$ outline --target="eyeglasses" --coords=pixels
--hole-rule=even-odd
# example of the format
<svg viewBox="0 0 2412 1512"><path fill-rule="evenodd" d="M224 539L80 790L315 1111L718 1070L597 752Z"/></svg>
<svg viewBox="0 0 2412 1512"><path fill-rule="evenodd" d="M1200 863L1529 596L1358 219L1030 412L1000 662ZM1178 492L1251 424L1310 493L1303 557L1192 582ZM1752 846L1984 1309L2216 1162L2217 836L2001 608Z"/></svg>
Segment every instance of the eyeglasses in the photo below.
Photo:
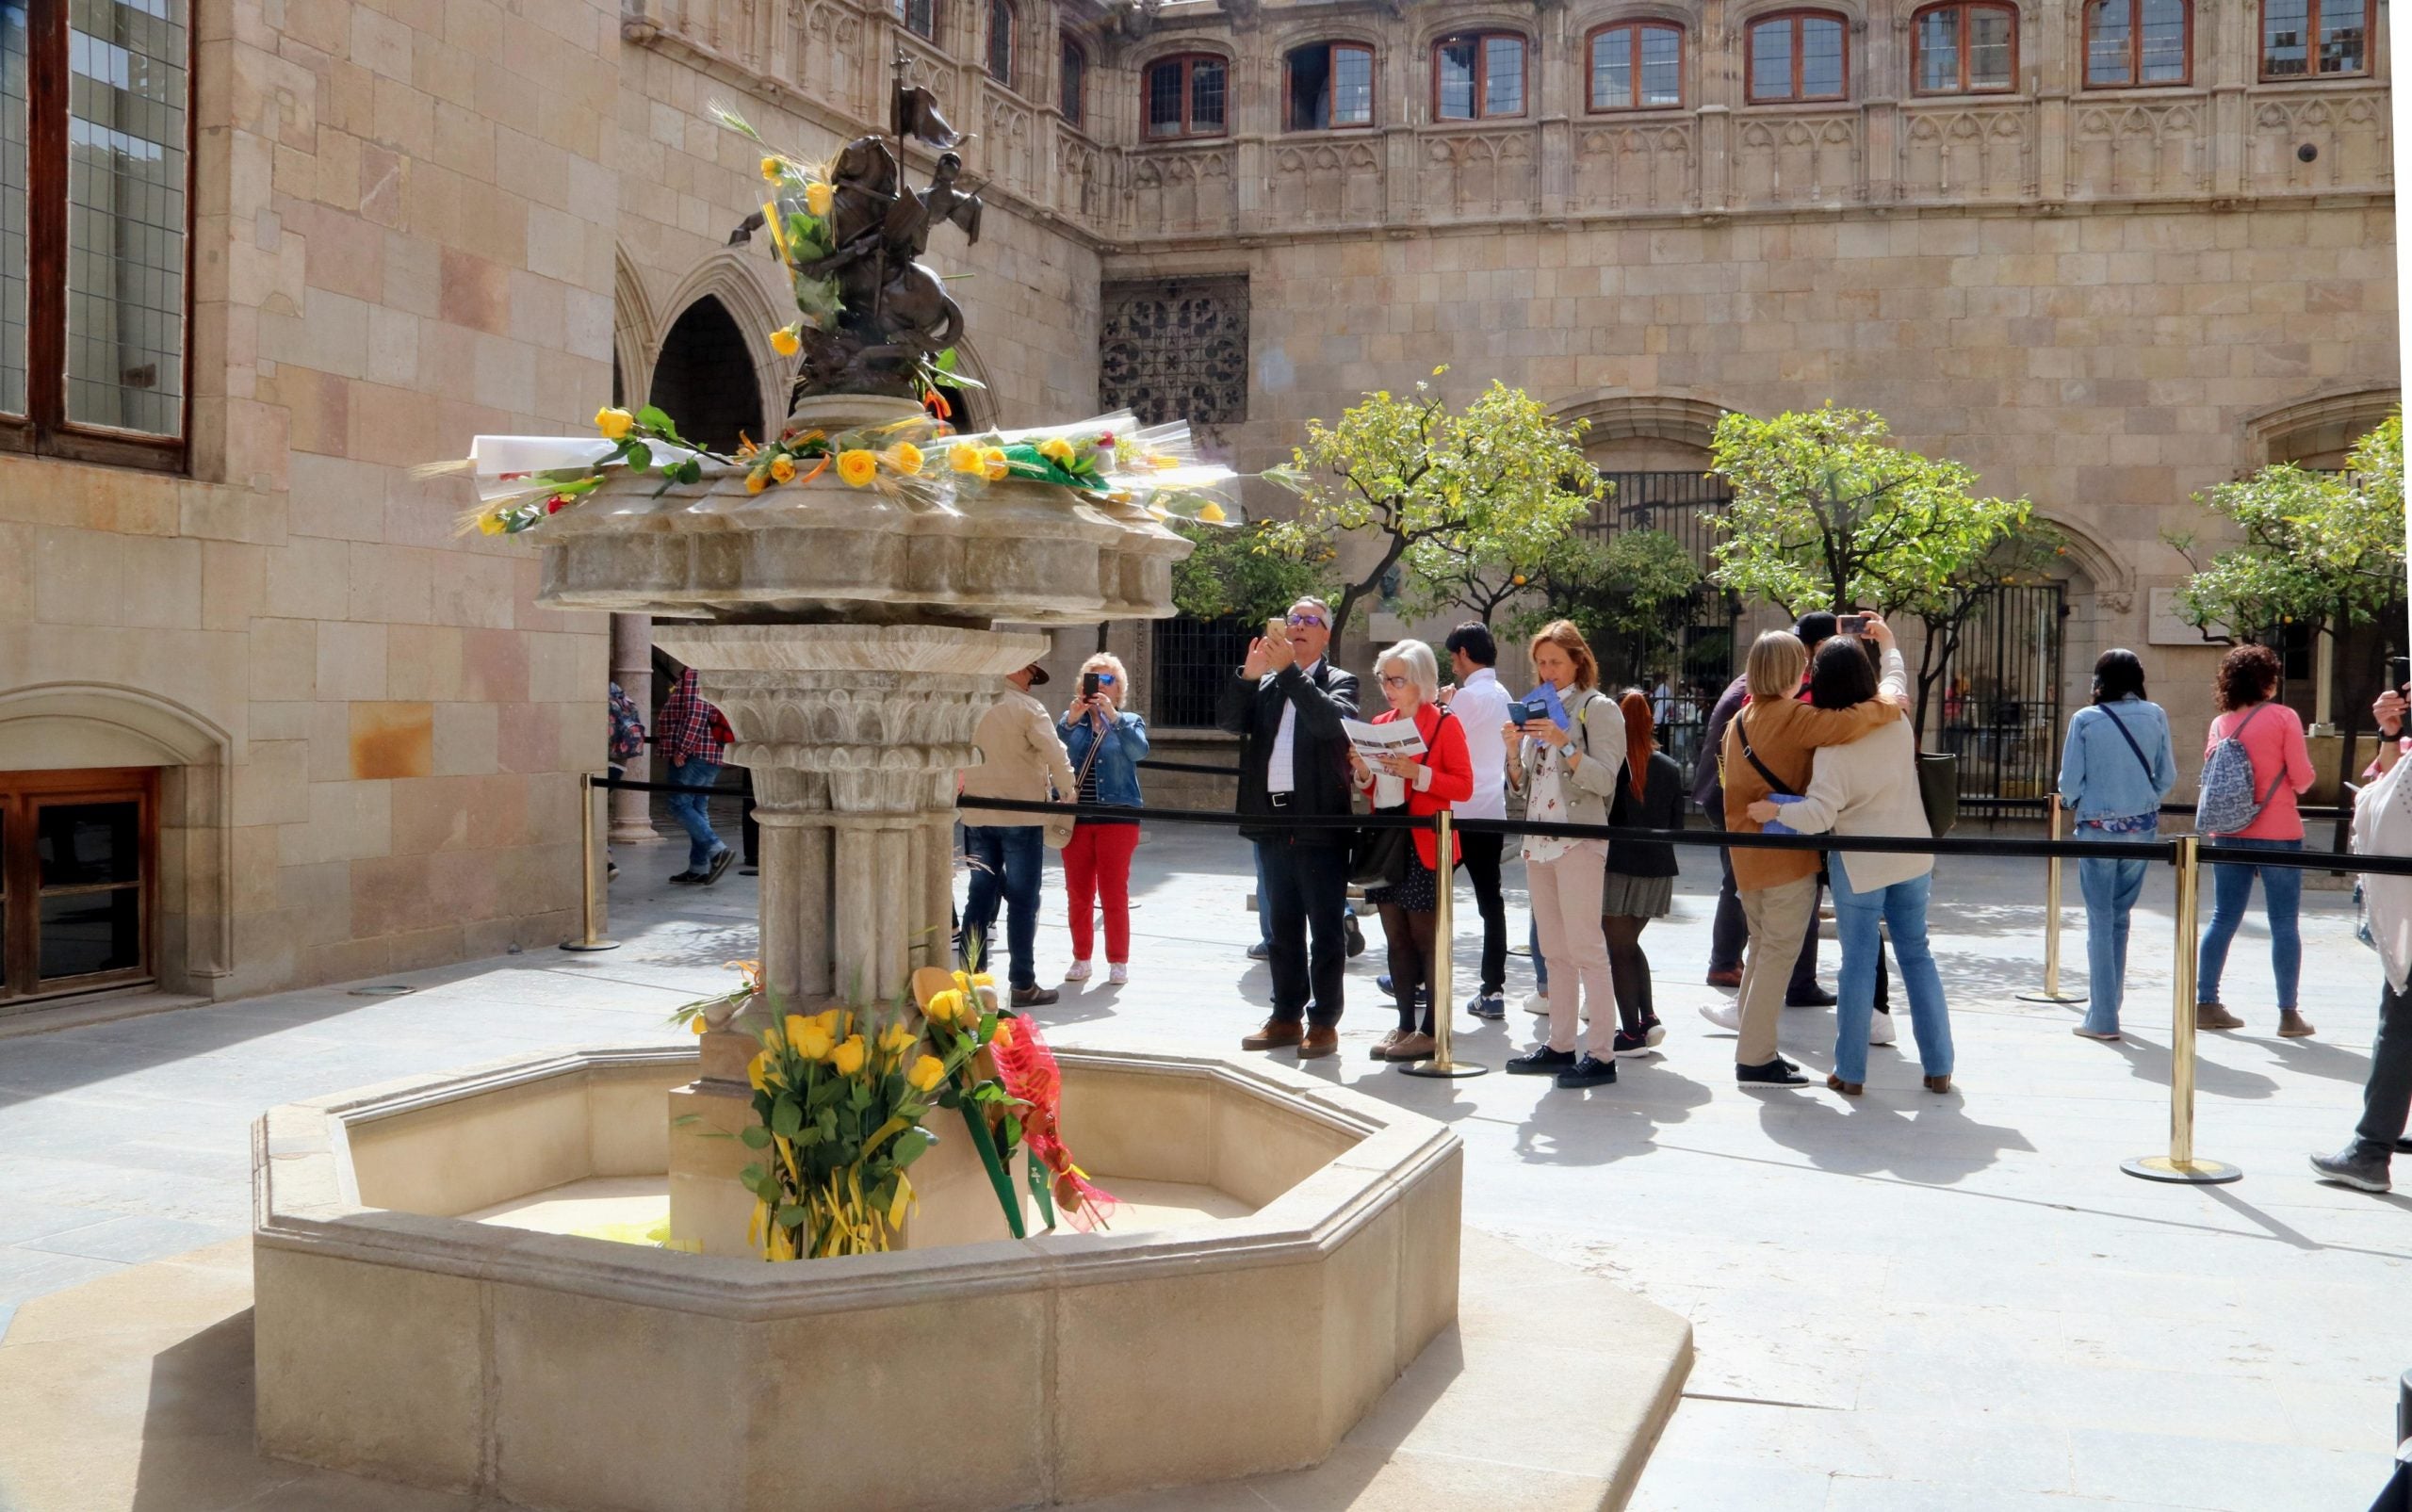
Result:
<svg viewBox="0 0 2412 1512"><path fill-rule="evenodd" d="M1407 687L1411 679L1408 676L1393 675L1381 675L1379 679L1381 686L1387 689Z"/></svg>
<svg viewBox="0 0 2412 1512"><path fill-rule="evenodd" d="M1113 685L1117 681L1114 674L1101 672L1095 675L1100 685Z"/></svg>
<svg viewBox="0 0 2412 1512"><path fill-rule="evenodd" d="M1286 621L1287 626L1294 628L1310 626L1324 627L1325 622L1321 617L1313 615L1305 615L1293 613L1287 616Z"/></svg>

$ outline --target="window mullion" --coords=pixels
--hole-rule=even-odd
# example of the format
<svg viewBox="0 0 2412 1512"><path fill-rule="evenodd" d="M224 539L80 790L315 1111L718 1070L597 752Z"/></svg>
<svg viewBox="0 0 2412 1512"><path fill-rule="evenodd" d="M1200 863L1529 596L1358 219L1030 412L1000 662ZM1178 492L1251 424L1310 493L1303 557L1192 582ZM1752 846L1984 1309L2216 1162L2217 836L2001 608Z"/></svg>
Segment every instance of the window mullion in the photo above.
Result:
<svg viewBox="0 0 2412 1512"><path fill-rule="evenodd" d="M26 414L38 436L59 428L65 419L66 199L68 191L69 20L65 4L31 6L28 15L28 160L27 164L28 300Z"/></svg>

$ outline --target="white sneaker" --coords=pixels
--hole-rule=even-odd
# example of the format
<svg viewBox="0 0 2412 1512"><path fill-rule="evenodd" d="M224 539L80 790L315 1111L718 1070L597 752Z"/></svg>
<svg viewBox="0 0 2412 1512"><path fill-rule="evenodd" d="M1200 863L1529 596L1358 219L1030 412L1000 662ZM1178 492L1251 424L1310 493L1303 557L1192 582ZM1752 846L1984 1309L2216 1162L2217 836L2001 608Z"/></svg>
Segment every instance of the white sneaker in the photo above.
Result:
<svg viewBox="0 0 2412 1512"><path fill-rule="evenodd" d="M1871 1016L1869 1042L1870 1046L1889 1046L1895 1044L1897 1036L1892 1015L1887 1012L1875 1012Z"/></svg>
<svg viewBox="0 0 2412 1512"><path fill-rule="evenodd" d="M1702 1005L1699 1010L1702 1016L1719 1028L1738 1033L1741 1026L1738 1009L1735 1005L1719 1003L1713 1005Z"/></svg>
<svg viewBox="0 0 2412 1512"><path fill-rule="evenodd" d="M1087 981L1092 973L1091 963L1085 959L1074 961L1065 973L1064 979L1067 983Z"/></svg>
<svg viewBox="0 0 2412 1512"><path fill-rule="evenodd" d="M1129 978L1129 970L1126 963L1111 963L1109 967L1108 983L1112 985L1127 984Z"/></svg>
<svg viewBox="0 0 2412 1512"><path fill-rule="evenodd" d="M1537 992L1524 995L1524 1010L1531 1014L1546 1016L1550 1011L1550 1000L1546 994Z"/></svg>

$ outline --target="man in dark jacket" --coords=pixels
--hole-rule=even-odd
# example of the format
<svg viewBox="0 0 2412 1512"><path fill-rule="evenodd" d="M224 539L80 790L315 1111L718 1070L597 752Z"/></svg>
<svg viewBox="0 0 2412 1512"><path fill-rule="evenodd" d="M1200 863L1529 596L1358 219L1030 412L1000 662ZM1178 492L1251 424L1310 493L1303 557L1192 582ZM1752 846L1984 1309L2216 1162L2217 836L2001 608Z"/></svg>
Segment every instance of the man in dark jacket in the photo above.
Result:
<svg viewBox="0 0 2412 1512"><path fill-rule="evenodd" d="M1358 679L1325 660L1331 635L1331 611L1319 598L1294 604L1283 621L1251 642L1246 662L1221 694L1217 725L1243 739L1237 812L1246 820L1240 834L1257 843L1265 884L1258 903L1271 928L1272 1016L1241 1043L1251 1051L1296 1045L1301 1059L1333 1054L1344 1004L1348 829L1301 828L1286 821L1351 813L1353 790L1346 767L1349 746L1340 722L1358 715Z"/></svg>

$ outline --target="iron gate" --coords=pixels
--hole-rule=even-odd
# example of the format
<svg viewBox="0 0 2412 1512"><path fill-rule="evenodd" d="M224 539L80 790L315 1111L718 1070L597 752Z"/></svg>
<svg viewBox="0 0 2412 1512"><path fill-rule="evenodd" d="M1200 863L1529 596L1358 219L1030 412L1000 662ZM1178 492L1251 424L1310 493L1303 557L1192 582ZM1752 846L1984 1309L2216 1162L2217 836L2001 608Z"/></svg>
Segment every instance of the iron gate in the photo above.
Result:
<svg viewBox="0 0 2412 1512"><path fill-rule="evenodd" d="M1672 611L1673 666L1606 666L1603 672L1638 684L1653 695L1658 742L1688 773L1710 710L1739 667L1735 642L1740 606L1734 596L1703 581ZM1713 516L1730 501L1731 493L1721 478L1692 471L1602 472L1609 492L1593 505L1592 519L1580 529L1602 545L1627 531L1654 528L1672 536L1704 576L1714 567L1712 552L1719 537ZM1620 659L1636 660L1629 649ZM1658 695L1663 673L1665 693Z"/></svg>
<svg viewBox="0 0 2412 1512"><path fill-rule="evenodd" d="M2056 583L2004 587L1972 613L1939 687L1940 739L1929 744L1959 755L1959 786L1964 804L1998 810L2033 807L2050 795L2058 776L2066 585Z"/></svg>
<svg viewBox="0 0 2412 1512"><path fill-rule="evenodd" d="M1151 688L1151 723L1160 728L1210 728L1215 725L1222 685L1245 661L1252 636L1258 632L1254 624L1231 616L1206 622L1183 617L1153 621L1151 664L1147 680Z"/></svg>

